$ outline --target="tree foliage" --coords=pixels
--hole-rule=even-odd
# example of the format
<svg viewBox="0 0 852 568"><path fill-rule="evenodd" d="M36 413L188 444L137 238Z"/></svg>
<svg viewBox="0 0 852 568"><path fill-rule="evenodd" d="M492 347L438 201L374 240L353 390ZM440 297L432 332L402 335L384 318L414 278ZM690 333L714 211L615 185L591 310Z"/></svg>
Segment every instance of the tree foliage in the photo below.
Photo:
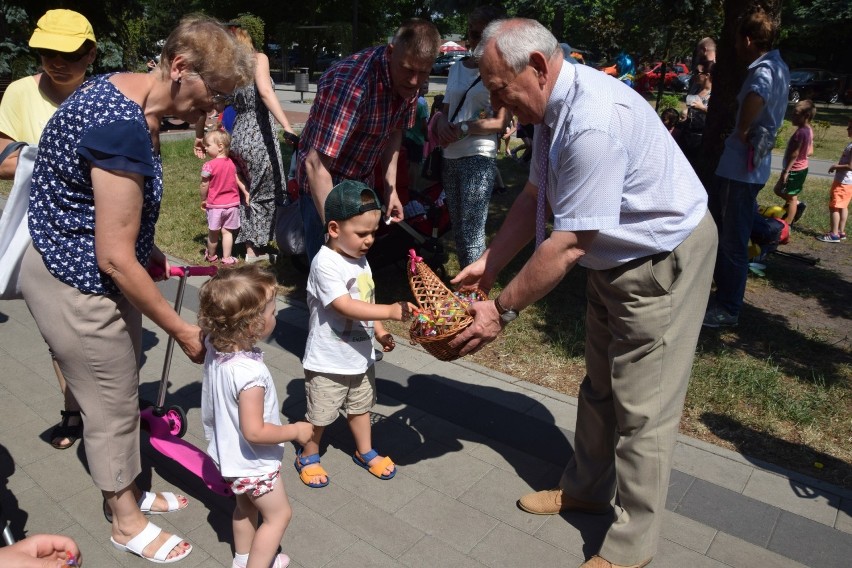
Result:
<svg viewBox="0 0 852 568"><path fill-rule="evenodd" d="M240 13L237 17L230 21L235 21L239 22L242 28L249 36L252 40L255 49L262 50L264 46L264 37L265 24L263 20L254 14L248 13Z"/></svg>

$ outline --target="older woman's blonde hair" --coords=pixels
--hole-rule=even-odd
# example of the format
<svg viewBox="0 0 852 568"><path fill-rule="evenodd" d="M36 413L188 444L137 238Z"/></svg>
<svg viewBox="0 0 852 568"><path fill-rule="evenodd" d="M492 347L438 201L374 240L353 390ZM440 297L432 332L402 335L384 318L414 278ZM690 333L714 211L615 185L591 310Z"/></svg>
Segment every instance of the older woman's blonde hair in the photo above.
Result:
<svg viewBox="0 0 852 568"><path fill-rule="evenodd" d="M274 297L276 289L276 280L273 274L252 264L230 269L222 269L202 286L199 293L198 325L217 351L228 352L250 348L261 338L265 326L264 311L269 300Z"/></svg>
<svg viewBox="0 0 852 568"><path fill-rule="evenodd" d="M237 88L247 85L253 81L254 67L255 61L252 49L243 45L216 20L205 15L195 14L184 17L168 37L164 45L159 66L163 75L168 76L171 63L178 55L183 56L191 68L213 84L219 84L234 81Z"/></svg>

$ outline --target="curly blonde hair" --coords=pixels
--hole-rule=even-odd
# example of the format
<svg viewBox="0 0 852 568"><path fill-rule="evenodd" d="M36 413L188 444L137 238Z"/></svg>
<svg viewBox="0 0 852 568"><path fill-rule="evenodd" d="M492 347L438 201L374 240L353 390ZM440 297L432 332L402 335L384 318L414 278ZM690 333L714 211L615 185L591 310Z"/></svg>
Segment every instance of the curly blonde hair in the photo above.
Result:
<svg viewBox="0 0 852 568"><path fill-rule="evenodd" d="M193 14L183 18L166 40L161 54L160 71L164 76L168 76L171 63L178 55L183 56L194 71L202 75L214 84L225 83L234 80L238 89L253 82L255 60L253 50L239 43L231 33L217 20L201 14Z"/></svg>
<svg viewBox="0 0 852 568"><path fill-rule="evenodd" d="M276 280L274 275L253 264L221 270L201 287L199 298L198 324L216 350L222 352L231 352L252 346L261 338L265 324L263 315L266 305L275 294Z"/></svg>

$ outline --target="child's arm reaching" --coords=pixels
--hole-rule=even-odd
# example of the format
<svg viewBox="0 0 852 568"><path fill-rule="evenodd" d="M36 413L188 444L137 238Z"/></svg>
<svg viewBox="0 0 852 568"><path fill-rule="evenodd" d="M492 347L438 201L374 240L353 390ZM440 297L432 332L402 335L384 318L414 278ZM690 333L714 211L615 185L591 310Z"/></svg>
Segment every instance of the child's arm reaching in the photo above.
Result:
<svg viewBox="0 0 852 568"><path fill-rule="evenodd" d="M409 302L400 301L393 304L374 304L354 299L348 295L342 295L331 302L331 307L345 317L353 320L364 321L392 320L399 321L406 321L410 319L416 307Z"/></svg>
<svg viewBox="0 0 852 568"><path fill-rule="evenodd" d="M240 429L247 442L265 445L272 445L290 441L294 441L302 445L306 444L311 438L313 431L313 426L307 422L297 422L293 424L281 425L276 425L264 422L263 418L264 406L264 388L257 386L242 391L239 396L239 413Z"/></svg>

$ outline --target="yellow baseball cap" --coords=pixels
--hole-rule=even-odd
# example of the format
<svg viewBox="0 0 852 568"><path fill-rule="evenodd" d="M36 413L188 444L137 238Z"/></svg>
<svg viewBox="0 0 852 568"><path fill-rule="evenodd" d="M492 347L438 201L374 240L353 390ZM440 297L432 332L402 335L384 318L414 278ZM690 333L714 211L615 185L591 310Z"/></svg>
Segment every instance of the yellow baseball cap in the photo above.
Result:
<svg viewBox="0 0 852 568"><path fill-rule="evenodd" d="M35 49L48 49L61 52L73 52L80 48L86 39L97 42L92 26L84 16L74 11L62 9L48 10L37 22L37 26L30 39L29 46Z"/></svg>

